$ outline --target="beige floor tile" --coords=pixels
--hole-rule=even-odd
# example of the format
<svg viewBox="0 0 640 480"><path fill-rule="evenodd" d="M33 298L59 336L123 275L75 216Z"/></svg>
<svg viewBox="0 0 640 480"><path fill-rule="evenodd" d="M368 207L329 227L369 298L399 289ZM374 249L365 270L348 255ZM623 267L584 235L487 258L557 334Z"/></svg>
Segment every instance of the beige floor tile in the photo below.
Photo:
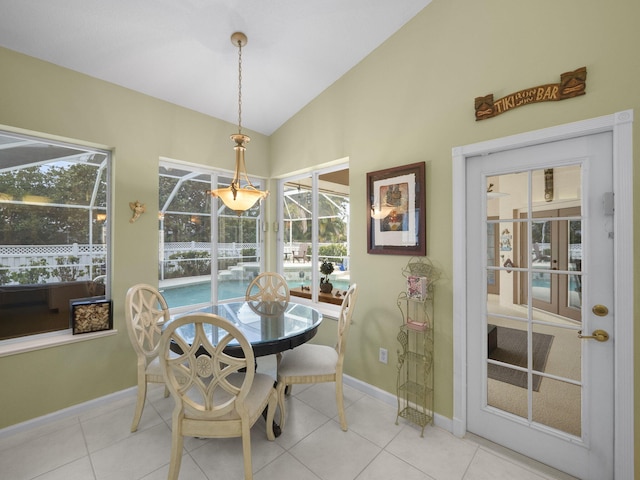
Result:
<svg viewBox="0 0 640 480"><path fill-rule="evenodd" d="M448 432L437 427L427 426L424 431L424 438L420 437L420 430L410 425L405 425L397 436L391 441L386 450L437 480L461 480L472 460L478 448L476 444L463 439L459 439Z"/></svg>
<svg viewBox="0 0 640 480"><path fill-rule="evenodd" d="M355 480L387 480L391 479L414 480L434 480L423 472L385 451L382 451L364 470L361 474L357 476Z"/></svg>
<svg viewBox="0 0 640 480"><path fill-rule="evenodd" d="M401 431L400 427L395 425L396 413L397 409L394 407L368 396L364 396L345 409L349 429L359 434L380 447L384 447Z"/></svg>
<svg viewBox="0 0 640 480"><path fill-rule="evenodd" d="M522 480L542 480L545 478L527 469L522 466L508 461L482 449L478 449L463 479L464 480L511 480L515 479Z"/></svg>
<svg viewBox="0 0 640 480"><path fill-rule="evenodd" d="M132 433L130 431L133 418L133 404L129 408L125 408L109 411L101 415L93 417L82 422L82 426L89 451L94 452L140 432L164 422L153 407L149 403L145 408L136 432Z"/></svg>
<svg viewBox="0 0 640 480"><path fill-rule="evenodd" d="M179 476L179 480L207 480L212 477L207 477L201 469L187 453L182 459ZM140 480L166 480L168 475L169 466L168 464L141 478Z"/></svg>
<svg viewBox="0 0 640 480"><path fill-rule="evenodd" d="M123 440L91 454L97 480L137 480L170 462L171 436L168 426L163 423L153 427L137 432Z"/></svg>
<svg viewBox="0 0 640 480"><path fill-rule="evenodd" d="M290 454L285 452L263 468L254 475L254 480L320 480L320 478Z"/></svg>
<svg viewBox="0 0 640 480"><path fill-rule="evenodd" d="M297 394L294 390L294 395L300 400L330 417L334 419L337 415L337 409L335 387L335 383L331 382L315 384ZM344 403L345 409L362 397L364 394L353 388L346 385L343 388ZM299 386L295 384L294 388Z"/></svg>
<svg viewBox="0 0 640 480"><path fill-rule="evenodd" d="M276 442L284 448L288 449L327 422L332 421L329 417L299 400L294 396L286 397L285 404L285 408L287 417L284 429L281 436L277 438Z"/></svg>
<svg viewBox="0 0 640 480"><path fill-rule="evenodd" d="M343 432L337 422L332 421L325 424L295 445L289 452L318 476L326 480L352 480L373 460L380 450L376 445L357 434L351 431Z"/></svg>
<svg viewBox="0 0 640 480"><path fill-rule="evenodd" d="M17 444L15 447L6 449L0 452L1 477L13 480L24 479L30 479L55 469L79 459L88 454L80 425L76 421L74 425L39 436L26 443Z"/></svg>
<svg viewBox="0 0 640 480"><path fill-rule="evenodd" d="M190 452L191 456L196 463L209 478L234 479L239 479L243 478L244 461L242 453L242 447L241 438L230 438L226 439L213 439L208 443ZM271 462L285 451L274 442L262 438L255 429L252 429L251 448L251 455L253 472L256 472Z"/></svg>
<svg viewBox="0 0 640 480"><path fill-rule="evenodd" d="M62 466L37 477L37 480L68 480L72 479L85 480L94 480L95 478L92 466L89 457L85 456L68 464Z"/></svg>

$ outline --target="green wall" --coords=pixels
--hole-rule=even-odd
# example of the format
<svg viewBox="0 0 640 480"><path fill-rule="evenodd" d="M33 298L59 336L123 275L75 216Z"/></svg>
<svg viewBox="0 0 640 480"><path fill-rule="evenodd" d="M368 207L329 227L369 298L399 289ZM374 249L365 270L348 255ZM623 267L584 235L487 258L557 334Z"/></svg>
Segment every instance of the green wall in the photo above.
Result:
<svg viewBox="0 0 640 480"><path fill-rule="evenodd" d="M362 287L350 335L346 373L392 393L395 388L396 335L400 320L394 299L404 287L401 271L408 257L366 254L366 172L421 161L427 163L427 246L429 258L444 272L436 291L436 411L445 418L453 416L452 261L451 148L459 146L640 107L640 57L636 52L640 41L640 1L622 0L616 2L532 0L509 2L494 0L434 0L425 10L307 106L269 138L254 133L247 152L248 168L252 174L275 177L349 156L352 208L352 278ZM160 156L225 168L232 168L231 144L227 136L234 131L233 125L0 48L0 124L88 142L114 149L113 289L117 336L0 359L0 375L7 387L0 394L0 428L135 385L134 358L125 330L122 301L127 288L136 282L156 282L157 223L152 212L130 225L128 202L138 199L149 206L157 204L157 164ZM559 74L584 66L588 68L587 95L570 100L529 105L481 122L474 121L474 98L491 93L497 98L528 87L559 82ZM274 232L267 235L268 268L274 268ZM379 347L388 348L390 359L388 366L377 362ZM636 414L636 458L640 458L640 413ZM635 119L635 160L639 157L640 121ZM638 186L634 190L635 221L640 215ZM274 195L268 201L268 221L274 222ZM635 239L640 239L639 222L634 222ZM636 412L640 380L636 372ZM640 373L638 355L631 361ZM635 274L636 292L640 280Z"/></svg>
<svg viewBox="0 0 640 480"><path fill-rule="evenodd" d="M640 2L633 0L603 2L572 0L559 1L435 0L412 21L298 113L271 137L272 175L280 175L304 165L312 165L347 156L350 160L352 278L362 288L349 343L345 370L349 375L393 393L395 388L396 334L400 319L394 300L404 286L401 270L408 258L366 254L366 172L425 160L427 167L427 255L444 273L436 288L435 313L436 331L435 396L436 412L446 417L453 417L452 260L452 148L538 129L640 107L640 57L636 51L640 41L640 31L635 24L640 17ZM587 66L587 95L569 100L528 105L478 123L474 119L474 98L492 93L496 99L525 88L559 82L561 73ZM387 366L377 362L379 347L388 348L391 360ZM636 117L634 128L636 166L639 155L640 122ZM636 414L636 458L640 458L640 412ZM636 413L640 389L638 359L636 355ZM638 186L635 190L635 218L640 217ZM636 221L635 238L640 240ZM636 292L640 282L635 274Z"/></svg>
<svg viewBox="0 0 640 480"><path fill-rule="evenodd" d="M131 285L141 282L157 284L158 216L158 165L160 156L233 170L235 156L229 135L238 129L234 125L4 49L0 49L0 126L45 133L52 137L98 145L113 150L113 212L109 225L113 236L112 251L112 296L114 304L114 326L118 331L118 335L0 358L0 376L5 387L0 390L0 428L14 424L136 385L135 356L126 331L123 306L125 293ZM268 138L250 131L251 143L246 154L251 174L268 177ZM147 205L147 212L135 223L129 223L131 213L128 203L137 200Z"/></svg>

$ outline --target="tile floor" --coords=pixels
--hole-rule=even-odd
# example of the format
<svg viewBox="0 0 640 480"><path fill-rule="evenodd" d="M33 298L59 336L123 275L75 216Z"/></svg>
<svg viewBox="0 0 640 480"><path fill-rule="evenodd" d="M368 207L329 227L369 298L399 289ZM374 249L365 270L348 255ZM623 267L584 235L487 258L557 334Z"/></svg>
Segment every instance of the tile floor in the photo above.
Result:
<svg viewBox="0 0 640 480"><path fill-rule="evenodd" d="M421 439L419 429L402 420L395 426L395 407L367 395L352 387L345 386L345 402L349 431L344 433L337 422L333 383L309 386L296 386L287 401L288 417L285 430L275 442L268 441L264 432L264 422L261 418L252 429L252 457L255 480L394 480L486 480L490 479L521 480L565 479L569 477L530 460L473 438L460 439L440 428L428 425ZM166 480L170 451L170 428L173 399L164 397L162 386L151 386L138 432L131 434L130 429L135 400L134 391L106 404L10 435L0 435L0 478L8 480ZM180 474L180 480L243 479L243 466L240 439L185 439L185 451Z"/></svg>

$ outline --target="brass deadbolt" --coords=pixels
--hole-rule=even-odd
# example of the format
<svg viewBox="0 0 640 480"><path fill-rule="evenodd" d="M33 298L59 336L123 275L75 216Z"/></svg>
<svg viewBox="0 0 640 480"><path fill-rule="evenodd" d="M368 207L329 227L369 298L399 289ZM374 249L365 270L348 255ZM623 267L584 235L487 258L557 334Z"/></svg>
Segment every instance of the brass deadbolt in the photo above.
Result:
<svg viewBox="0 0 640 480"><path fill-rule="evenodd" d="M592 306L592 311L595 315L600 316L606 316L609 312L607 307L603 305L599 304Z"/></svg>

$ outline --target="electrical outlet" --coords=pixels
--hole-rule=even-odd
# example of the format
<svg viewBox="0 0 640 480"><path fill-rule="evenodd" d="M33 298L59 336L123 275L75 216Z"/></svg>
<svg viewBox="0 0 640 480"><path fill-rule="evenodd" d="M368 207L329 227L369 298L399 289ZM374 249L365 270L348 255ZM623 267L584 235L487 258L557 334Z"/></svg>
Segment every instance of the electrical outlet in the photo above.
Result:
<svg viewBox="0 0 640 480"><path fill-rule="evenodd" d="M387 349L381 348L379 350L379 361L382 363L387 364L388 362L388 353Z"/></svg>

